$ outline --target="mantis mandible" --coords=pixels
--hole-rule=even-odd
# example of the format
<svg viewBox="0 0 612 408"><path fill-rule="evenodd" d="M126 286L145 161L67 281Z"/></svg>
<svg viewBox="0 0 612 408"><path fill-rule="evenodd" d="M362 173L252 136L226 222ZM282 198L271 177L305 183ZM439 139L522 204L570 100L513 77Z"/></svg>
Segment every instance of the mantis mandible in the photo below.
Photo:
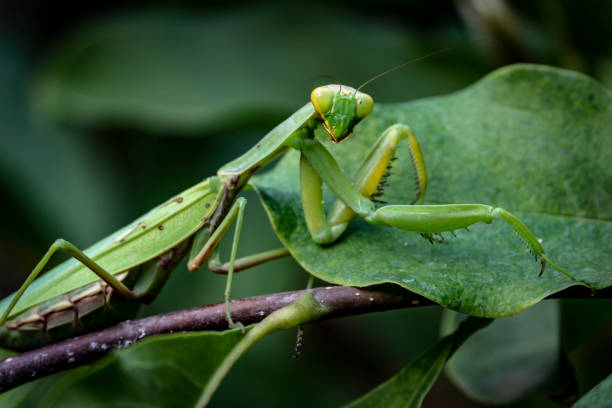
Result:
<svg viewBox="0 0 612 408"><path fill-rule="evenodd" d="M419 144L409 126L397 123L384 131L365 158L353 182L346 177L331 154L314 136L315 129L323 126L334 143L339 143L348 137L355 126L373 110L374 102L369 95L344 85L329 85L315 88L311 94L311 101L278 125L246 153L220 168L217 173L181 193L84 251L61 238L54 242L17 292L0 303L0 345L17 350L25 350L109 325L134 315L140 303L153 301L172 271L189 252L188 269L194 272L208 260L210 270L228 274L224 296L229 327L237 327L230 315L230 296L233 273L288 254L284 248L240 259L236 257L246 200L238 195L255 172L291 148L301 151L300 168L301 196L305 220L312 239L319 244L331 244L339 238L356 215L373 224L417 232L430 241L438 240L442 232L463 228L479 222L491 223L496 217L505 220L541 264L540 275L547 262L570 278L575 278L548 259L540 242L519 219L504 209L482 204L414 205L424 194L427 184L427 172ZM408 143L416 179L416 197L410 205L377 206L375 197L381 193L384 177L397 146L403 139ZM217 249L218 242L235 220L236 226L229 263L221 264ZM56 251L68 253L72 258L36 279ZM338 198L327 215L323 207L322 191L323 182Z"/></svg>

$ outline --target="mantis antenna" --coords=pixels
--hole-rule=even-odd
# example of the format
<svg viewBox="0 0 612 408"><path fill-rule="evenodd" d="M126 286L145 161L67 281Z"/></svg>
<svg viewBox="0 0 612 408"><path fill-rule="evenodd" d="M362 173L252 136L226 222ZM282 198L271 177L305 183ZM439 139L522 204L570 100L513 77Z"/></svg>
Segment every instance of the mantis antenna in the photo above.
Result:
<svg viewBox="0 0 612 408"><path fill-rule="evenodd" d="M357 88L357 91L361 90L361 89L375 80L388 74L394 71L416 62L436 55L450 51L463 46L463 44L459 44L461 45L457 45L441 49L416 58L391 68L381 73L374 76L366 81Z"/></svg>

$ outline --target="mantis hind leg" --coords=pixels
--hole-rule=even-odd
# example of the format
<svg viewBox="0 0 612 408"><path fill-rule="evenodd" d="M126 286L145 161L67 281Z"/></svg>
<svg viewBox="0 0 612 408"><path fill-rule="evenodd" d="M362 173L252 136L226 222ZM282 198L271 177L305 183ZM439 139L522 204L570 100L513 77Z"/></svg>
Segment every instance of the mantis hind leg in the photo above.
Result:
<svg viewBox="0 0 612 408"><path fill-rule="evenodd" d="M8 307L0 318L0 327L5 323L14 307L27 289L43 269L56 251L61 251L66 253L73 257L89 268L93 272L110 286L121 296L127 299L134 299L140 296L134 292L110 273L103 268L70 242L58 238L50 247L13 297Z"/></svg>

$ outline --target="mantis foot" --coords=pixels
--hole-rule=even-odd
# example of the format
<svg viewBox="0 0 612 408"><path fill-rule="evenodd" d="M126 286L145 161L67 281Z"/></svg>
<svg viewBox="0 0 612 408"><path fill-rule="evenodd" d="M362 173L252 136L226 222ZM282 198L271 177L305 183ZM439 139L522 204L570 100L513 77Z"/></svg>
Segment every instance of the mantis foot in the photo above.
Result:
<svg viewBox="0 0 612 408"><path fill-rule="evenodd" d="M297 328L296 344L295 345L294 353L292 356L293 359L297 359L301 354L302 350L303 339L304 333L303 329L301 325L298 325Z"/></svg>
<svg viewBox="0 0 612 408"><path fill-rule="evenodd" d="M423 238L427 240L432 244L436 243L443 244L448 244L448 242L441 233L427 233L421 232L420 234Z"/></svg>

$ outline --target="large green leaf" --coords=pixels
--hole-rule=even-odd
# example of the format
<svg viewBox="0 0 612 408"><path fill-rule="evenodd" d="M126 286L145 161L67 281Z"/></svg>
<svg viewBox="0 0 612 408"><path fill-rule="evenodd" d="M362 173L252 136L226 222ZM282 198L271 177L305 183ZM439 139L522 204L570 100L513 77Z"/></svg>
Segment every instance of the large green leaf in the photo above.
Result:
<svg viewBox="0 0 612 408"><path fill-rule="evenodd" d="M547 300L515 316L497 319L489 326L475 334L455 353L446 366L446 371L450 379L470 397L488 404L507 404L522 397L547 381L560 366L559 359L561 355L559 306L556 301ZM447 310L442 323L442 335L452 333L458 322L464 319L464 315Z"/></svg>
<svg viewBox="0 0 612 408"><path fill-rule="evenodd" d="M206 332L155 336L123 350L116 351L97 363L54 375L32 383L26 384L0 396L0 406L25 408L46 407L75 407L79 406L100 407L152 406L159 407L194 406L206 384L226 356L243 337L239 330L220 332Z"/></svg>
<svg viewBox="0 0 612 408"><path fill-rule="evenodd" d="M467 89L451 95L396 105L379 106L369 118L359 125L351 139L342 144L329 147L347 174L353 174L369 147L385 128L398 121L410 124L421 143L430 176L425 203L482 203L503 207L519 216L542 241L549 257L576 276L599 288L612 285L612 223L612 177L610 131L612 124L611 92L593 80L575 72L534 65L514 65L496 71ZM315 245L307 232L301 207L298 177L297 152L291 152L270 172L256 178L253 183L259 192L279 237L302 266L319 278L337 284L363 286L391 281L457 311L478 316L497 317L515 314L545 297L577 283L550 267L538 278L539 267L507 225L500 220L490 225L478 224L450 239L449 245L431 245L414 233L371 225L355 219L339 241L329 246ZM413 199L412 172L406 146L402 146L383 199L391 203L407 203Z"/></svg>

